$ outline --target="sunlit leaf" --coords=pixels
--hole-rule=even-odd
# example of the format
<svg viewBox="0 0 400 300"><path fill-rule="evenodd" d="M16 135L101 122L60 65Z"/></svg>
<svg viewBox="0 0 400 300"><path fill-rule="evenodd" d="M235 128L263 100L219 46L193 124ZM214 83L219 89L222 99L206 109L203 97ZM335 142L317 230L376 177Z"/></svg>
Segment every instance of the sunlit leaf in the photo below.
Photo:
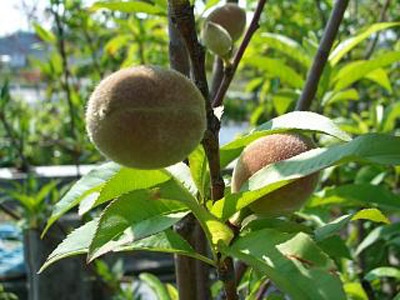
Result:
<svg viewBox="0 0 400 300"><path fill-rule="evenodd" d="M359 219L369 220L375 222L380 222L384 223L389 224L390 222L386 216L380 211L378 209L372 208L370 209L364 209L358 212L354 215L353 214L352 220L361 220Z"/></svg>
<svg viewBox="0 0 400 300"><path fill-rule="evenodd" d="M108 9L113 11L117 11L127 13L146 13L152 15L166 15L166 11L159 7L152 4L148 2L138 1L131 1L127 2L117 1L112 2L97 2L92 5L89 9L89 11L96 11L100 9Z"/></svg>
<svg viewBox="0 0 400 300"><path fill-rule="evenodd" d="M382 68L390 65L396 62L400 61L400 52L396 51L386 52L370 60L364 61L356 61L348 64L339 71L333 80L336 82L333 88L337 91L348 87L355 82L363 78L372 72L378 70Z"/></svg>
<svg viewBox="0 0 400 300"><path fill-rule="evenodd" d="M296 234L298 235L284 233L269 229L265 229L249 233L243 237L238 238L231 246L224 249L225 254L239 258L262 274L266 274L280 290L288 294L293 300L308 299L346 299L344 293L339 277L335 273L335 267L333 262L326 254L322 252L309 236L303 233Z"/></svg>
<svg viewBox="0 0 400 300"><path fill-rule="evenodd" d="M251 57L244 61L248 64L267 72L268 77L277 77L283 82L294 88L300 88L303 86L304 82L303 76L295 71L294 69L281 60L263 57Z"/></svg>
<svg viewBox="0 0 400 300"><path fill-rule="evenodd" d="M311 59L307 52L303 48L300 44L293 40L283 35L278 34L274 33L263 33L261 36L261 40L265 41L267 46L279 51L300 63L303 67L308 68L311 63Z"/></svg>
<svg viewBox="0 0 400 300"><path fill-rule="evenodd" d="M121 197L110 204L103 212L99 220L98 227L90 245L89 260L92 260L101 255L107 252L113 251L113 248L122 246L112 241L127 230L126 236L128 236L126 242L129 243L163 230L167 228L173 224L174 218L171 223L167 218L165 223L160 216L187 210L187 207L177 200L181 197L179 190L176 190L175 186L171 181L158 186L153 189L133 191Z"/></svg>
<svg viewBox="0 0 400 300"><path fill-rule="evenodd" d="M111 162L99 166L90 171L90 172L77 181L74 185L66 194L55 206L53 209L52 214L48 220L45 228L42 234L43 236L51 225L64 214L71 209L80 203L85 197L94 192L99 192L106 181L116 174L121 168L119 165Z"/></svg>
<svg viewBox="0 0 400 300"><path fill-rule="evenodd" d="M330 61L332 65L336 65L345 55L360 43L374 33L392 27L400 25L400 22L394 22L392 23L380 23L374 24L369 27L365 30L359 34L355 36L349 38L340 43L332 52L329 57L329 61Z"/></svg>

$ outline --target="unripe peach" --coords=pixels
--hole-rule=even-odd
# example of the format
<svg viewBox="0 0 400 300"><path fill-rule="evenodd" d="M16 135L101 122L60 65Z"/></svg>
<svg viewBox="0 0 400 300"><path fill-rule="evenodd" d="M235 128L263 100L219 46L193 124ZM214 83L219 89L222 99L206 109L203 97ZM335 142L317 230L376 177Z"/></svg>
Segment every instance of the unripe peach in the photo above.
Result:
<svg viewBox="0 0 400 300"><path fill-rule="evenodd" d="M155 169L165 167L176 163L186 158L190 153L200 142L206 128L205 103L201 93L191 81L176 71L149 66L142 66L119 70L101 81L89 99L86 115L87 131L91 140L102 153L112 160L124 166L145 169Z"/></svg>
<svg viewBox="0 0 400 300"><path fill-rule="evenodd" d="M217 24L221 26L226 29L231 36L232 40L234 41L238 40L243 33L246 25L246 12L236 4L232 3L228 3L223 6L217 8L211 12L209 16L207 17L205 22L212 22Z"/></svg>
<svg viewBox="0 0 400 300"><path fill-rule="evenodd" d="M221 26L212 22L205 22L202 32L202 40L204 44L210 51L219 56L223 58L227 56L232 48L233 44L232 40L229 33Z"/></svg>
<svg viewBox="0 0 400 300"><path fill-rule="evenodd" d="M316 147L311 139L299 134L291 133L273 134L258 139L247 146L242 153L234 170L232 181L232 193L238 192L244 183L255 173L262 168L272 163L289 158ZM318 182L319 174L315 173L290 183L255 201L249 207L254 213L272 216L276 216L288 214L300 209L305 202L313 192Z"/></svg>

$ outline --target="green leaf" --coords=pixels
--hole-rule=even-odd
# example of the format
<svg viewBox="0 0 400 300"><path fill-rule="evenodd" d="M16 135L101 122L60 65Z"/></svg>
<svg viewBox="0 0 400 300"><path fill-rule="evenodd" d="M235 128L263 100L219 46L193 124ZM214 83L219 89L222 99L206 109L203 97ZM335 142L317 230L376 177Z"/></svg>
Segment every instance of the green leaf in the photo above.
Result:
<svg viewBox="0 0 400 300"><path fill-rule="evenodd" d="M392 89L389 77L387 73L384 69L380 68L368 73L365 77L365 78L375 82L384 88L390 93L392 92Z"/></svg>
<svg viewBox="0 0 400 300"><path fill-rule="evenodd" d="M85 209L81 208L80 213L82 214L95 207L129 192L135 190L145 189L156 186L171 179L171 175L164 170L142 170L130 168L121 168L118 173L117 173L104 184L97 199L93 199L92 205L85 204Z"/></svg>
<svg viewBox="0 0 400 300"><path fill-rule="evenodd" d="M87 253L91 241L94 235L97 225L98 220L93 220L74 230L66 237L48 257L45 262L40 269L38 273L42 272L48 267L57 261L69 257Z"/></svg>
<svg viewBox="0 0 400 300"><path fill-rule="evenodd" d="M174 253L191 257L198 259L215 267L215 263L211 260L195 252L190 245L175 232L167 229L167 230L135 242L124 245L120 242L121 246L113 249L114 252L133 251L149 251L169 253ZM98 223L98 219L89 222L71 232L57 247L49 256L38 272L42 272L47 268L54 263L64 258L89 253L89 246L95 234ZM125 236L123 235L117 239L124 240Z"/></svg>
<svg viewBox="0 0 400 300"><path fill-rule="evenodd" d="M251 56L253 57L245 59L245 62L250 65L260 69L267 72L268 77L276 77L291 87L296 88L300 88L304 85L304 80L302 75L297 73L293 68L289 66L282 60L263 57L257 57Z"/></svg>
<svg viewBox="0 0 400 300"><path fill-rule="evenodd" d="M315 232L315 239L318 241L325 239L337 233L347 225L351 221L359 220L361 219L368 220L379 223L382 222L388 224L389 220L377 209L362 209L354 214L341 216L333 221L323 226L316 229Z"/></svg>
<svg viewBox="0 0 400 300"><path fill-rule="evenodd" d="M364 278L367 280L371 281L377 279L379 279L383 277L389 277L394 278L398 280L400 280L400 271L398 268L390 267L379 267L370 271L366 274Z"/></svg>
<svg viewBox="0 0 400 300"><path fill-rule="evenodd" d="M88 258L89 262L121 245L113 241L125 232L129 238L124 239L124 243L134 241L166 229L180 219L172 219L172 222L168 219L162 222L161 216L187 210L187 207L177 200L180 200L182 196L173 181L169 181L152 189L142 190L136 190L122 196L110 204L103 212L100 218L96 232L90 245Z"/></svg>
<svg viewBox="0 0 400 300"><path fill-rule="evenodd" d="M255 231L264 229L268 228L283 232L290 233L299 233L297 232L312 233L311 229L307 226L294 222L286 220L275 218L258 218L248 221L248 223L242 225L242 231L250 230L251 231Z"/></svg>
<svg viewBox="0 0 400 300"><path fill-rule="evenodd" d="M186 194L187 198L184 202L189 208L195 216L204 230L207 237L214 247L212 250L221 242L229 244L233 237L233 232L228 226L219 220L204 207L198 203L195 197L197 193L197 189L191 177L189 168L184 163L180 163L166 169L175 178L175 182L181 187L181 193Z"/></svg>
<svg viewBox="0 0 400 300"><path fill-rule="evenodd" d="M400 25L400 22L394 22L392 23L380 23L374 24L369 27L361 33L342 42L333 50L329 57L329 61L333 66L337 64L345 55L360 43L374 33L392 27Z"/></svg>
<svg viewBox="0 0 400 300"><path fill-rule="evenodd" d="M362 286L359 282L349 282L344 285L344 288L347 296L349 296L349 299L360 300L367 300L369 299Z"/></svg>
<svg viewBox="0 0 400 300"><path fill-rule="evenodd" d="M202 199L205 199L208 193L209 175L208 168L208 164L204 149L202 145L200 145L188 156L189 162L190 170L192 178L197 187Z"/></svg>
<svg viewBox="0 0 400 300"><path fill-rule="evenodd" d="M91 193L100 191L104 183L116 174L121 168L119 165L112 162L108 162L95 168L88 173L75 183L74 185L59 202L58 201L53 210L52 214L48 220L45 228L43 231L42 236L45 234L52 224L68 211L77 205L86 197Z"/></svg>
<svg viewBox="0 0 400 300"><path fill-rule="evenodd" d="M36 33L39 37L41 39L45 42L47 42L51 44L55 44L57 40L56 36L50 31L49 31L45 29L40 25L36 22L34 22L33 25L34 29Z"/></svg>
<svg viewBox="0 0 400 300"><path fill-rule="evenodd" d="M387 225L378 227L372 230L358 246L356 250L355 254L358 255L366 249L375 243L382 240L389 240L392 236L397 234L400 230L400 223L394 223Z"/></svg>
<svg viewBox="0 0 400 300"><path fill-rule="evenodd" d="M316 241L320 241L325 239L337 233L349 223L351 219L352 215L343 215L331 222L323 226L316 229L314 235L315 233L315 237Z"/></svg>
<svg viewBox="0 0 400 300"><path fill-rule="evenodd" d="M348 89L336 92L334 91L326 93L322 100L321 105L323 106L334 103L344 101L358 100L359 99L359 95L356 89Z"/></svg>
<svg viewBox="0 0 400 300"><path fill-rule="evenodd" d="M303 233L295 235L282 233L271 229L266 229L258 231L252 232L243 237L239 237L231 246L224 249L224 253L240 259L252 267L257 271L268 276L280 290L288 294L293 300L314 299L346 299L344 293L339 277L333 273L335 269L334 263L327 255L322 252L309 236Z"/></svg>
<svg viewBox="0 0 400 300"><path fill-rule="evenodd" d="M109 54L114 55L122 48L127 46L129 41L133 38L131 37L133 36L126 34L122 35L118 35L109 40L105 46L104 47L105 51Z"/></svg>
<svg viewBox="0 0 400 300"><path fill-rule="evenodd" d="M224 167L228 165L231 161L238 157L244 148L253 141L265 135L285 132L289 130L299 130L308 131L326 134L333 136L341 140L346 141L351 140L351 137L344 132L330 119L321 115L315 113L302 111L292 112L275 118L261 125L248 134L238 138L222 147L220 152L221 160L221 166Z"/></svg>
<svg viewBox="0 0 400 300"><path fill-rule="evenodd" d="M165 11L160 7L154 5L147 2L137 1L124 2L120 1L116 1L112 2L97 2L92 5L89 9L89 11L96 11L100 9L108 9L113 11L117 11L127 13L146 13L152 15L166 15L166 11Z"/></svg>
<svg viewBox="0 0 400 300"><path fill-rule="evenodd" d="M299 63L306 68L310 67L311 62L311 58L301 45L295 41L283 35L272 33L262 33L261 36L261 40L265 41L268 47L275 49L293 59Z"/></svg>
<svg viewBox="0 0 400 300"><path fill-rule="evenodd" d="M381 131L384 132L389 132L395 129L396 127L396 122L400 117L400 102L398 101L388 106L385 110L383 119L381 125Z"/></svg>
<svg viewBox="0 0 400 300"><path fill-rule="evenodd" d="M361 79L380 68L388 66L396 62L400 61L400 52L396 51L386 52L378 56L373 59L365 61L358 61L350 63L341 69L339 71L335 77L334 76L333 82L336 82L334 87L335 91L337 91L346 88L351 85L355 82Z"/></svg>
<svg viewBox="0 0 400 300"><path fill-rule="evenodd" d="M328 148L319 148L308 151L287 160L280 161L266 166L253 175L244 185L241 192L229 195L215 203L211 210L217 217L226 220L236 212L263 196L295 180L317 172L331 166L353 161L373 163L385 165L400 165L400 137L381 134L367 134L358 137L350 142Z"/></svg>
<svg viewBox="0 0 400 300"><path fill-rule="evenodd" d="M369 208L371 209L364 209L358 212L354 215L353 214L352 220L358 220L362 219L371 221L376 222L380 222L388 224L390 224L390 222L386 216L380 211L379 210L374 208Z"/></svg>
<svg viewBox="0 0 400 300"><path fill-rule="evenodd" d="M325 191L317 197L313 198L307 206L310 207L315 207L333 204L348 205L361 205L359 204L375 205L382 208L391 209L400 209L400 196L392 192L382 185L362 184L349 184L323 190Z"/></svg>
<svg viewBox="0 0 400 300"><path fill-rule="evenodd" d="M146 283L153 291L155 294L158 300L171 300L168 291L166 287L157 277L152 274L148 273L142 273L139 275L139 279Z"/></svg>
<svg viewBox="0 0 400 300"><path fill-rule="evenodd" d="M345 242L339 236L335 235L336 236L331 236L321 241L317 242L317 244L324 252L330 256L330 257L339 259L344 258L351 260L352 258L350 251L348 247Z"/></svg>

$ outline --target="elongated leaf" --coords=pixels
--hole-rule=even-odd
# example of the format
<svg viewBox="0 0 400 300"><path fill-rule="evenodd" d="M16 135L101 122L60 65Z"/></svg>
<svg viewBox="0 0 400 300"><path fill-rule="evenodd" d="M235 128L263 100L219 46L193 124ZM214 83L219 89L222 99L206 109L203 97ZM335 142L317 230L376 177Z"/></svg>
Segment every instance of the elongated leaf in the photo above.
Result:
<svg viewBox="0 0 400 300"><path fill-rule="evenodd" d="M153 291L157 297L158 300L171 300L168 291L166 287L155 275L148 273L142 273L139 275L139 279L146 283Z"/></svg>
<svg viewBox="0 0 400 300"><path fill-rule="evenodd" d="M347 89L347 90L343 90L338 92L328 92L324 97L321 103L321 105L326 106L324 105L335 103L335 102L357 100L359 99L359 95L356 89Z"/></svg>
<svg viewBox="0 0 400 300"><path fill-rule="evenodd" d="M308 151L292 158L269 165L261 169L250 178L243 187L241 192L229 195L214 204L212 211L216 216L225 220L241 209L263 196L297 179L314 173L331 166L352 161L375 163L386 165L400 165L400 138L388 135L378 134L367 134L358 137L352 141L342 145L339 145L328 148L319 148Z"/></svg>
<svg viewBox="0 0 400 300"><path fill-rule="evenodd" d="M133 37L129 34L130 35L127 34L123 35L118 35L109 40L105 46L104 47L105 51L109 54L114 55L122 48L127 47L128 43L132 38Z"/></svg>
<svg viewBox="0 0 400 300"><path fill-rule="evenodd" d="M358 255L366 249L375 243L382 240L389 240L392 236L397 234L400 230L400 223L393 223L395 224L391 224L383 226L378 227L371 231L365 238L358 246L356 250L355 254Z"/></svg>
<svg viewBox="0 0 400 300"><path fill-rule="evenodd" d="M49 31L45 29L39 24L36 22L34 22L33 25L36 33L43 41L51 44L55 44L57 40L56 36L50 31Z"/></svg>
<svg viewBox="0 0 400 300"><path fill-rule="evenodd" d="M209 175L208 170L208 164L204 149L202 145L200 145L190 154L189 158L190 173L191 171L192 178L195 183L200 194L204 200L207 194L208 190L208 182L209 184L208 175Z"/></svg>
<svg viewBox="0 0 400 300"><path fill-rule="evenodd" d="M380 68L381 69L377 69L369 73L365 76L365 78L375 82L384 88L390 93L392 92L392 89L390 81L388 74L384 69Z"/></svg>
<svg viewBox="0 0 400 300"><path fill-rule="evenodd" d="M85 203L86 209L80 211L81 214L84 213L92 208L104 203L108 201L116 198L122 195L134 190L145 189L158 185L167 181L171 179L171 175L164 170L141 170L130 168L121 168L119 172L117 173L105 183L100 192L98 198L94 200L91 206Z"/></svg>
<svg viewBox="0 0 400 300"><path fill-rule="evenodd" d="M283 132L290 130L301 130L327 134L335 137L341 140L346 141L351 140L351 137L343 131L330 119L321 115L315 113L302 111L292 112L275 118L257 127L249 134L239 138L225 145L221 149L221 166L223 167L227 165L239 155L245 147L253 141L265 135Z"/></svg>
<svg viewBox="0 0 400 300"><path fill-rule="evenodd" d="M224 249L224 253L239 258L256 270L268 276L278 288L289 295L293 300L314 299L346 299L339 277L335 273L335 267L333 261L329 259L327 255L322 252L309 236L302 233L296 235L283 233L269 229L266 229L258 231L252 232L245 236L239 238L233 243L231 247Z"/></svg>
<svg viewBox="0 0 400 300"><path fill-rule="evenodd" d="M267 72L268 77L278 77L281 81L294 88L300 88L303 86L304 82L303 76L295 71L292 67L288 66L285 62L281 60L263 57L252 57L245 60L248 64Z"/></svg>
<svg viewBox="0 0 400 300"><path fill-rule="evenodd" d="M113 249L114 252L133 251L137 250L172 253L188 256L201 260L213 266L215 265L213 261L195 252L188 243L184 240L176 233L171 230L167 230L165 231L126 245ZM47 268L54 263L62 259L69 257L89 253L89 246L93 238L98 224L98 220L94 220L87 223L70 233L63 242L59 244L55 250L51 253L39 271L40 274L42 272ZM123 240L125 238L123 234L119 239Z"/></svg>
<svg viewBox="0 0 400 300"><path fill-rule="evenodd" d="M334 89L337 91L346 88L355 82L363 78L368 75L372 72L380 69L380 68L388 66L396 62L400 61L400 52L396 51L391 52L387 52L380 55L371 60L365 61L358 61L348 64L339 71L333 80L335 83Z"/></svg>
<svg viewBox="0 0 400 300"><path fill-rule="evenodd" d="M137 1L121 2L123 1L115 1L113 2L97 2L92 5L89 9L91 11L96 11L100 9L108 9L114 11L118 11L126 13L146 13L152 15L166 15L166 11L159 7L151 4L147 2Z"/></svg>
<svg viewBox="0 0 400 300"><path fill-rule="evenodd" d="M45 228L42 234L42 236L45 234L52 224L68 211L80 203L85 197L94 192L99 192L105 182L115 175L121 168L119 165L112 162L110 162L99 166L92 170L86 175L81 178L66 194L55 206L51 216L48 220Z"/></svg>
<svg viewBox="0 0 400 300"><path fill-rule="evenodd" d="M400 269L392 267L378 267L380 268L376 268L370 271L365 275L365 279L370 281L384 277L390 277L400 280Z"/></svg>
<svg viewBox="0 0 400 300"><path fill-rule="evenodd" d="M270 47L282 53L295 60L307 69L311 63L311 58L301 45L295 41L283 35L272 33L264 33L261 35L261 39L264 40L268 47Z"/></svg>
<svg viewBox="0 0 400 300"><path fill-rule="evenodd" d="M349 248L341 237L337 235L334 235L322 240L317 242L317 245L330 257L339 259L344 258L351 260L352 258Z"/></svg>
<svg viewBox="0 0 400 300"><path fill-rule="evenodd" d="M383 223L390 224L390 221L388 219L382 212L375 208L372 208L368 209L364 209L360 211L353 215L352 220L361 220L359 219L369 220L375 222L379 222Z"/></svg>
<svg viewBox="0 0 400 300"><path fill-rule="evenodd" d="M182 196L174 183L171 181L160 185L153 189L141 190L134 191L122 196L118 199L110 204L101 215L96 233L91 243L88 260L90 261L107 252L113 251L113 247L119 247L118 243L113 243L113 240L121 235L128 229L131 238L131 242L166 229L163 223L158 224L153 221L160 221L159 216L187 210L187 207L178 201ZM139 224L143 222L147 224L144 226ZM169 225L168 221L165 225ZM136 227L140 228L138 231Z"/></svg>
<svg viewBox="0 0 400 300"><path fill-rule="evenodd" d="M396 122L400 117L400 102L398 101L397 101L386 108L384 114L383 120L381 124L381 131L384 132L389 132L395 129L396 127Z"/></svg>
<svg viewBox="0 0 400 300"><path fill-rule="evenodd" d="M197 190L191 176L189 168L185 164L181 163L167 168L168 172L175 178L175 182L181 187L181 193L186 194L185 199L183 203L188 206L199 222L209 240L213 246L212 250L214 250L220 242L227 244L229 244L233 237L233 232L228 226L219 220L205 208L197 202L195 197Z"/></svg>
<svg viewBox="0 0 400 300"><path fill-rule="evenodd" d="M375 205L382 208L391 209L400 209L400 196L388 190L385 186L368 184L350 184L348 185L344 185L329 189L326 189L323 194L312 199L308 205L308 207L313 207L333 204L350 205L357 205L364 204Z"/></svg>
<svg viewBox="0 0 400 300"><path fill-rule="evenodd" d="M323 240L337 233L342 229L351 221L352 215L344 215L323 226L316 229L315 232L315 238L318 242L319 241Z"/></svg>
<svg viewBox="0 0 400 300"><path fill-rule="evenodd" d="M383 30L390 28L390 27L399 26L400 22L394 22L392 23L380 23L374 24L359 34L344 41L339 44L332 52L329 57L329 60L332 65L336 65L345 55L360 43L374 33Z"/></svg>
<svg viewBox="0 0 400 300"><path fill-rule="evenodd" d="M98 220L93 220L76 229L69 234L57 247L49 256L45 262L40 269L39 273L43 272L47 267L59 260L69 257L87 253L91 241L94 235L97 226Z"/></svg>

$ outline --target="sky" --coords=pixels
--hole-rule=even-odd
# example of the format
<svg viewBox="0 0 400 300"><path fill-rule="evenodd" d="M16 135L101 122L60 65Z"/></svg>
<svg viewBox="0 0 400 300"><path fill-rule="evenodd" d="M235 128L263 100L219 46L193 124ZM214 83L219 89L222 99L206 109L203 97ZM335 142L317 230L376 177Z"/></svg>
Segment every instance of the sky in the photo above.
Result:
<svg viewBox="0 0 400 300"><path fill-rule="evenodd" d="M18 30L26 30L30 29L27 19L22 9L22 0L0 0L0 36L6 35L14 32ZM34 3L38 3L38 14L42 16L45 5L48 0L25 0L25 3L31 5Z"/></svg>

